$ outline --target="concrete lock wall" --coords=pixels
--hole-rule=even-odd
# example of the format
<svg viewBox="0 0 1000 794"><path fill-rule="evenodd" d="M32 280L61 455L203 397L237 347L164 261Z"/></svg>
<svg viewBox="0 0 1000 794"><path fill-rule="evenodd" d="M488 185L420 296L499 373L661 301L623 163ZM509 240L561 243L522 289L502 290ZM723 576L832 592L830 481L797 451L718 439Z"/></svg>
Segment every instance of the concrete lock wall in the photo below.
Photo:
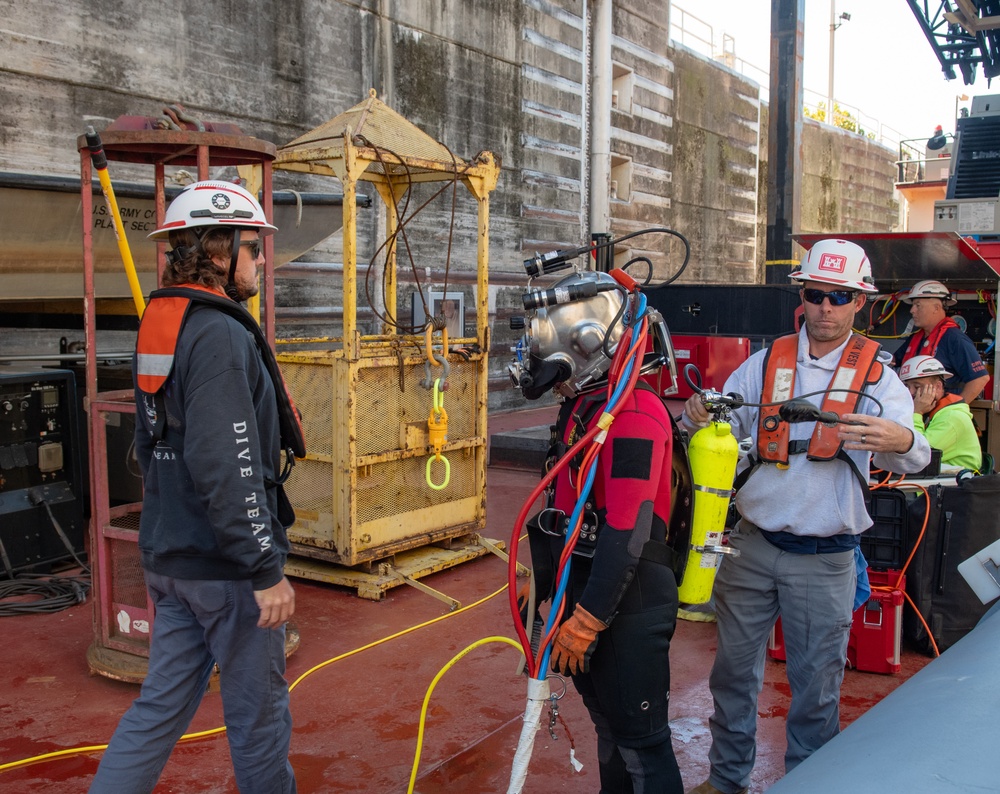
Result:
<svg viewBox="0 0 1000 794"><path fill-rule="evenodd" d="M0 170L77 176L80 168L74 140L91 123L99 130L120 115L159 115L166 104L179 102L200 119L238 124L244 133L282 145L362 100L372 86L389 105L466 160L485 148L499 154L503 169L491 202L491 408L523 406L503 375L515 334L508 329L525 281L522 261L537 251L579 246L596 230L618 236L655 225L674 228L691 240L692 256L683 283L760 283L763 279L766 202L767 112L756 83L669 40L669 2L624 0L613 3L611 54L615 103L611 113L611 184L592 185L589 173L594 134L590 118L593 4L578 0L289 0L278 3L173 1L138 5L112 0L38 0L29 4L0 0L6 20L0 41ZM896 217L892 186L894 152L856 135L807 120L803 140L802 231L875 231L891 229ZM448 288L465 292L467 307L474 304L475 204L460 187L453 230L450 190L415 218L407 230L416 270L433 269L434 289L442 288L446 248L452 244ZM341 303L339 276L286 277L278 270L276 301L280 336L337 334ZM652 260L654 281L670 277L681 262L680 244L673 238L649 234L623 245L618 261L641 254ZM359 305L366 305L363 267L381 243L382 214L377 200L359 215ZM594 191L611 191L610 229L589 229L589 204ZM277 173L275 187L338 191L336 180ZM340 262L339 233L302 258L309 262ZM114 180L151 180L151 170L114 163L110 171ZM409 256L399 251L402 290L413 290ZM403 298L399 318L408 323L409 301Z"/></svg>

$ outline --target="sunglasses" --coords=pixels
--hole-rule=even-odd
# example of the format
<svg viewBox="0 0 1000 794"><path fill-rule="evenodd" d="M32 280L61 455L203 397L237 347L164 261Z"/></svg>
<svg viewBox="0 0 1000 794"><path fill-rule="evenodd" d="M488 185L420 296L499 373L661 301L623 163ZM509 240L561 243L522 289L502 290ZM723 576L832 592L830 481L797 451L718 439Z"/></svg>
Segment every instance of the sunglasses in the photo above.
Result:
<svg viewBox="0 0 1000 794"><path fill-rule="evenodd" d="M262 251L262 241L259 239L248 240L239 242L241 247L246 246L250 248L250 254L254 260L258 259L261 255Z"/></svg>
<svg viewBox="0 0 1000 794"><path fill-rule="evenodd" d="M810 288L803 289L803 296L806 301L815 305L822 305L824 299L829 299L831 306L843 306L855 299L858 293L850 290L835 290L826 292L818 289Z"/></svg>

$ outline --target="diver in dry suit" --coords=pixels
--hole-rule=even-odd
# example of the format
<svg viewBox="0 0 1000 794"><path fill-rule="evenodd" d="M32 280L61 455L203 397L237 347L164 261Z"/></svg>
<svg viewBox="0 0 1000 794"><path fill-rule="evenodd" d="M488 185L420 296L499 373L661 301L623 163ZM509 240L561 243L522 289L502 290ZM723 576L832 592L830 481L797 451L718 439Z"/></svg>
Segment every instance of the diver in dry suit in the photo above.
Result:
<svg viewBox="0 0 1000 794"><path fill-rule="evenodd" d="M680 793L683 785L672 747L668 716L670 677L668 654L678 608L674 552L665 542L670 512L673 431L671 419L660 397L640 381L609 428L584 516L580 539L573 553L562 622L552 644L551 665L556 672L570 675L592 718L597 734L601 792ZM550 465L599 420L607 398L607 372L614 347L602 343L621 306L622 296L613 288L565 306L538 310L522 346L532 354L511 366L512 377L529 400L555 389L564 401L552 433ZM575 506L579 459L561 471L549 496L549 506L528 523L537 597L540 602L553 598L568 518ZM597 281L601 288L615 282L605 273L586 272L567 277L560 285ZM645 358L643 372L663 365L662 347ZM654 314L655 331L665 338L663 320Z"/></svg>

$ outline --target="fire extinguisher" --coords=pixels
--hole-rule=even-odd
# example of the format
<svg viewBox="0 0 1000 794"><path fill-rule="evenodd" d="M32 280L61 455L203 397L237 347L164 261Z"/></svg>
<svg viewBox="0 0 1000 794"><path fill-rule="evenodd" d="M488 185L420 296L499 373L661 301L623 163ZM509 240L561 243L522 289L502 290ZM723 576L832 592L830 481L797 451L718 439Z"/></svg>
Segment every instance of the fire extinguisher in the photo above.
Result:
<svg viewBox="0 0 1000 794"><path fill-rule="evenodd" d="M710 599L720 554L739 554L738 550L722 543L738 458L739 448L726 417L733 408L743 404L742 396L734 394L726 395L710 390L703 390L701 394L702 400L713 416L710 424L694 433L688 445L688 455L692 478L694 498L690 549L678 593L681 604L702 604Z"/></svg>

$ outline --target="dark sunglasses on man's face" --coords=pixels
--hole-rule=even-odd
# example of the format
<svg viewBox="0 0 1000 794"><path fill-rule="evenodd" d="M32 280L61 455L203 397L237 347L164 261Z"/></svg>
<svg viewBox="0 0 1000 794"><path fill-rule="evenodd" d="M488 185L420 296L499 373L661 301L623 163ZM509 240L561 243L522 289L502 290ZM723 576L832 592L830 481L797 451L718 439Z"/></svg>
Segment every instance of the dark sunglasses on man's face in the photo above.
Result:
<svg viewBox="0 0 1000 794"><path fill-rule="evenodd" d="M248 246L250 249L250 253L254 261L260 257L262 249L262 244L260 239L254 239L252 240L242 241L239 246Z"/></svg>
<svg viewBox="0 0 1000 794"><path fill-rule="evenodd" d="M854 300L858 293L850 290L835 290L826 292L818 289L810 288L803 289L803 296L806 301L815 305L822 305L823 301L828 298L832 306L843 306Z"/></svg>

